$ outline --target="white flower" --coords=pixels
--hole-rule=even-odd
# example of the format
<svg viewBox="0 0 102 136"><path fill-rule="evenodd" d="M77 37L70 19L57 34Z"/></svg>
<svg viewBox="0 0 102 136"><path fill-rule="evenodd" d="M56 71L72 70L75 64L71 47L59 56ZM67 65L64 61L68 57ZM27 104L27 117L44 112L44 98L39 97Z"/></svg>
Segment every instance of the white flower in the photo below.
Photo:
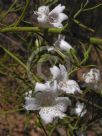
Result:
<svg viewBox="0 0 102 136"><path fill-rule="evenodd" d="M58 47L63 51L70 51L71 48L72 50L72 47L69 43L65 41L65 37L66 36L60 35L59 34L58 39L55 43L54 45Z"/></svg>
<svg viewBox="0 0 102 136"><path fill-rule="evenodd" d="M77 115L82 117L82 115L83 117L86 112L86 110L84 108L84 103L77 102L76 104L75 113Z"/></svg>
<svg viewBox="0 0 102 136"><path fill-rule="evenodd" d="M35 88L35 97L26 97L25 100L26 100L25 102L25 106L24 106L26 110L39 110L39 114L41 118L45 124L51 123L55 118L59 118L61 119L67 115L63 112L66 112L68 104L69 105L71 105L71 103L68 97L58 97L57 82L55 81L53 82L48 82L44 84L40 83L36 83Z"/></svg>
<svg viewBox="0 0 102 136"><path fill-rule="evenodd" d="M63 13L62 13L65 8L65 6L63 6L60 4L54 8L50 13L49 8L49 6L40 6L38 9L38 11L35 11L34 14L36 14L38 16L37 19L39 24L43 27L53 27L62 28L63 27L62 22L67 19L68 19L68 16Z"/></svg>
<svg viewBox="0 0 102 136"><path fill-rule="evenodd" d="M53 80L57 80L58 82L58 89L67 93L67 94L71 93L69 94L75 94L73 93L77 92L81 93L81 91L79 86L76 81L73 80L69 80L68 78L67 71L64 65L59 64L59 67L55 66L54 65L51 69L50 67L51 74L53 75Z"/></svg>
<svg viewBox="0 0 102 136"><path fill-rule="evenodd" d="M59 88L68 94L74 94L76 92L81 93L80 87L79 86L76 81L72 80L66 80L68 81L63 81L59 83Z"/></svg>
<svg viewBox="0 0 102 136"><path fill-rule="evenodd" d="M98 88L98 82L99 82L101 77L100 76L100 70L95 68L91 68L93 69L90 69L90 71L86 73L83 74L83 78L86 84L87 85L94 89Z"/></svg>

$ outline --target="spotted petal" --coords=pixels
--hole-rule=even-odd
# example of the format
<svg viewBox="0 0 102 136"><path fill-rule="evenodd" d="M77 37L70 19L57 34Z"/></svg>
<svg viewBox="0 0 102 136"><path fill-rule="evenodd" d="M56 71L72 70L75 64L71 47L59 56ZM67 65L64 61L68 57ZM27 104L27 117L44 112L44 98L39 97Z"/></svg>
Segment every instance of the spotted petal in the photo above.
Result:
<svg viewBox="0 0 102 136"><path fill-rule="evenodd" d="M68 94L74 94L76 92L82 93L81 92L80 88L76 81L72 80L68 80L64 82L60 82L59 85L59 89L60 89Z"/></svg>
<svg viewBox="0 0 102 136"><path fill-rule="evenodd" d="M56 107L62 112L66 112L67 108L67 107L71 105L71 102L69 98L67 97L57 97L56 100Z"/></svg>
<svg viewBox="0 0 102 136"><path fill-rule="evenodd" d="M45 107L41 108L40 112L39 113L39 114L41 118L45 124L52 123L55 118L60 118L61 119L66 116L66 115L57 108L53 106L51 107Z"/></svg>

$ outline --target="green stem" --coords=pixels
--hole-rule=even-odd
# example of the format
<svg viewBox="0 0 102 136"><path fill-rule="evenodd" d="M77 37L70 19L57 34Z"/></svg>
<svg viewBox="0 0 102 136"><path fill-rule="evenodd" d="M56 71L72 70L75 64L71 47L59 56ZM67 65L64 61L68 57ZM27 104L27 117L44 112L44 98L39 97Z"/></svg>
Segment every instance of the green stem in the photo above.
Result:
<svg viewBox="0 0 102 136"><path fill-rule="evenodd" d="M0 46L3 50L15 60L22 66L27 70L28 70L27 66L18 58L8 50L5 48L1 46Z"/></svg>
<svg viewBox="0 0 102 136"><path fill-rule="evenodd" d="M9 55L15 60L17 61L15 62L18 62L22 67L23 65L23 69L24 67L28 73L29 72L33 75L33 79L34 77L35 81L39 81L39 80L36 75L35 75L31 72L29 70L27 66L18 58L11 52L5 48L0 45L1 48Z"/></svg>
<svg viewBox="0 0 102 136"><path fill-rule="evenodd" d="M42 32L46 31L45 29L43 29L36 27L8 27L6 28L0 29L1 34L2 33L11 32L33 32L37 33L38 32ZM59 28L51 28L47 29L48 34L49 33L58 33L56 34L61 33L63 32L63 29Z"/></svg>
<svg viewBox="0 0 102 136"><path fill-rule="evenodd" d="M38 119L41 126L46 136L49 136L41 120L40 116L38 116Z"/></svg>
<svg viewBox="0 0 102 136"><path fill-rule="evenodd" d="M93 44L102 44L102 39L93 37L90 37L90 43Z"/></svg>
<svg viewBox="0 0 102 136"><path fill-rule="evenodd" d="M99 4L95 6L90 8L83 9L82 13L83 12L90 11L95 9L101 6L102 6L102 4Z"/></svg>
<svg viewBox="0 0 102 136"><path fill-rule="evenodd" d="M4 19L12 9L16 3L18 1L16 0L15 0L13 4L11 5L7 11L8 12L6 12L0 17L0 21Z"/></svg>
<svg viewBox="0 0 102 136"><path fill-rule="evenodd" d="M6 111L2 111L1 110L0 115L8 114L20 111L24 110L24 108L19 108L21 109L15 109Z"/></svg>
<svg viewBox="0 0 102 136"><path fill-rule="evenodd" d="M77 20L75 19L72 20L81 27L89 31L94 32L95 32L95 30L91 28L88 27Z"/></svg>
<svg viewBox="0 0 102 136"><path fill-rule="evenodd" d="M0 30L1 33L14 32L36 32L34 33L42 32L46 31L46 29L42 29L38 27L9 27L1 29ZM62 34L60 33L64 34L68 34L67 33L64 29L60 28L48 28L47 31L49 33ZM90 43L93 44L102 44L102 39L94 37L90 37L89 40Z"/></svg>
<svg viewBox="0 0 102 136"><path fill-rule="evenodd" d="M15 26L19 25L21 21L22 21L25 16L27 10L30 2L30 0L26 0L26 4L22 13L19 19L15 24Z"/></svg>

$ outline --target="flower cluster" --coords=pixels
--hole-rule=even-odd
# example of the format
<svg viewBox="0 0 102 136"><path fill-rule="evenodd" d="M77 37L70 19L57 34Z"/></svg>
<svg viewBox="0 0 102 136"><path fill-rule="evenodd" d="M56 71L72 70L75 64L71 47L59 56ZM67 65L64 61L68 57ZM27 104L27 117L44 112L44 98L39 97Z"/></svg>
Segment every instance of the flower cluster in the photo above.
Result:
<svg viewBox="0 0 102 136"><path fill-rule="evenodd" d="M31 111L31 110L35 111L35 110L39 111L39 114L41 118L45 124L52 123L55 119L59 118L61 119L67 116L67 110L69 105L71 108L72 102L68 96L70 95L74 95L75 96L76 94L81 95L83 91L81 90L79 85L75 80L71 79L69 79L68 74L68 72L65 66L61 64L58 65L52 65L54 66L50 67L50 71L52 76L52 78L44 83L36 82L34 92L34 94L31 90L26 93L25 99L25 103L24 107L27 111ZM65 8L65 6L62 6L60 3L59 5L55 7L52 11L50 11L49 6L40 6L37 11L33 11L35 12L33 13L37 15L37 20L40 26L49 28L50 27L62 28L63 26L62 22L68 19L68 17L67 15L63 13L63 11ZM98 69L94 68L89 71L90 72L84 73L83 73L82 77L84 82L86 86L90 86L91 85L95 90L98 86L98 82L100 81L100 72ZM65 36L63 35L58 35L58 38L52 47L48 48L48 51L54 50L56 47L60 49L63 52L69 52L69 51L74 48L65 40ZM85 115L87 111L85 108L85 104L78 101L76 101L76 105L72 113L76 114L76 115L81 117Z"/></svg>
<svg viewBox="0 0 102 136"><path fill-rule="evenodd" d="M63 11L65 8L65 6L62 6L60 3L59 5L55 7L52 11L50 11L49 6L40 6L38 9L38 11L34 11L34 14L38 15L37 16L37 20L40 26L44 27L48 27L46 28L51 27L62 28L63 26L62 21L63 23L63 21L68 19L68 16L67 15L63 13Z"/></svg>
<svg viewBox="0 0 102 136"><path fill-rule="evenodd" d="M59 28L63 28L63 24L62 23L63 21L68 19L68 16L67 15L63 13L63 11L65 8L65 6L62 6L60 3L59 5L55 7L52 11L50 11L49 6L40 6L37 11L34 11L34 13L37 17L37 20L40 26L46 28L52 27ZM69 43L65 41L65 36L61 35L59 35L58 38L54 44L54 46L59 48L63 51L71 51L69 50L73 48L72 47ZM49 46L48 51L54 50L54 47L50 47Z"/></svg>
<svg viewBox="0 0 102 136"><path fill-rule="evenodd" d="M63 112L66 112L69 105L70 107L71 105L71 100L67 97L61 97L60 95L65 93L66 94L73 94L79 92L77 93L81 93L80 87L79 86L76 81L68 79L67 72L67 71L64 65L59 64L59 67L55 66L55 64L52 68L51 66L50 70L52 74L52 79L49 81L44 82L46 83L41 83L37 82L35 86L35 89L34 96L33 98L30 90L30 93L26 94L25 100L25 106L24 106L26 110L30 111L31 110L39 110L39 114L45 124L51 123L55 118L59 118L61 119L67 115ZM83 115L82 108L83 110L83 104L82 107L80 103L78 103L76 107L75 113L78 115L80 114L83 116L86 112L85 110ZM82 114L81 113L82 111Z"/></svg>

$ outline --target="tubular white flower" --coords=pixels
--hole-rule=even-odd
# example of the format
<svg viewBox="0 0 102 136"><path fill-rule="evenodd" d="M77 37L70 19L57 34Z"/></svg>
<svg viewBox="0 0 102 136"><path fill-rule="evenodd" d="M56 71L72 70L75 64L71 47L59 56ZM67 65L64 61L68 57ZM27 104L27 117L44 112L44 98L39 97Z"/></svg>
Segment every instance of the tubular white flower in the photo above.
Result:
<svg viewBox="0 0 102 136"><path fill-rule="evenodd" d="M59 64L59 67L55 66L54 65L51 69L50 67L50 70L53 77L52 79L55 80L59 81L58 82L58 88L59 90L64 92L68 94L74 94L76 92L81 93L80 87L79 86L77 82L73 80L69 80L67 75L67 71L64 65Z"/></svg>
<svg viewBox="0 0 102 136"><path fill-rule="evenodd" d="M45 124L52 123L52 121L56 118L61 118L61 119L66 116L65 115L64 113L67 109L67 106L71 104L70 100L68 99L70 98L64 97L58 97L58 93L56 81L52 81L54 82L48 82L43 85L46 86L47 90L43 90L42 88L40 92L39 88L42 86L41 83L37 83L36 87L37 86L39 85L41 86L36 88L38 88L35 93L35 97L34 98L32 97L26 97L25 100L25 106L24 106L26 110L39 110L39 115L40 115L42 119Z"/></svg>
<svg viewBox="0 0 102 136"><path fill-rule="evenodd" d="M65 36L61 35L60 36L59 34L58 39L55 43L54 45L59 47L62 51L70 51L71 48L72 50L72 47L69 43L65 41Z"/></svg>
<svg viewBox="0 0 102 136"><path fill-rule="evenodd" d="M63 21L68 19L68 16L66 14L62 13L65 8L65 6L63 6L60 4L54 8L50 13L49 8L48 6L40 6L38 9L38 11L35 11L34 14L36 14L38 16L37 19L39 24L43 27L51 27L62 28L63 27L62 23Z"/></svg>
<svg viewBox="0 0 102 136"><path fill-rule="evenodd" d="M95 89L99 88L98 87L98 82L99 82L101 78L100 74L101 76L100 71L100 70L95 68L91 68L93 69L90 69L90 71L86 73L83 74L83 77L84 81L86 84L87 85L92 88Z"/></svg>
<svg viewBox="0 0 102 136"><path fill-rule="evenodd" d="M93 68L94 69L90 69L90 71L86 73L83 74L83 78L86 83L94 83L99 81L100 79L100 73L99 69Z"/></svg>
<svg viewBox="0 0 102 136"><path fill-rule="evenodd" d="M84 103L77 102L76 104L75 113L76 115L81 116L81 117L85 115L86 111L84 108Z"/></svg>

